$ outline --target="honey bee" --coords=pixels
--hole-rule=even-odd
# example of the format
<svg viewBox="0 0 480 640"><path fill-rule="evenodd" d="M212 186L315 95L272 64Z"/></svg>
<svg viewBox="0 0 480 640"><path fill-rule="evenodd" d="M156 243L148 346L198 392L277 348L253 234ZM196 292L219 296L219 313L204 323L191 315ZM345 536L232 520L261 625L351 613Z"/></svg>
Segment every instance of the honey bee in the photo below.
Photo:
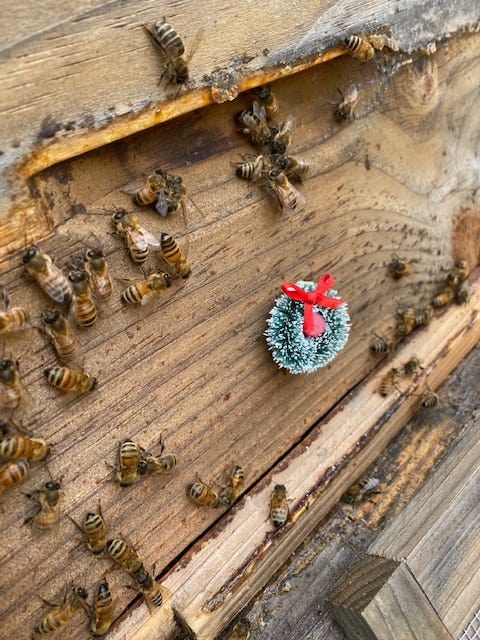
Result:
<svg viewBox="0 0 480 640"><path fill-rule="evenodd" d="M96 299L102 302L110 298L113 290L112 281L110 276L107 262L101 249L88 248L85 254L85 270L87 274L91 290Z"/></svg>
<svg viewBox="0 0 480 640"><path fill-rule="evenodd" d="M380 384L379 391L380 395L385 397L389 395L392 390L396 385L400 372L397 368L391 368L388 372L383 378Z"/></svg>
<svg viewBox="0 0 480 640"><path fill-rule="evenodd" d="M432 306L429 305L423 309L416 311L415 320L415 327L421 326L425 326L429 323L434 311Z"/></svg>
<svg viewBox="0 0 480 640"><path fill-rule="evenodd" d="M422 397L421 404L424 408L432 408L437 405L438 401L438 395L432 391L430 390L429 390L424 393Z"/></svg>
<svg viewBox="0 0 480 640"><path fill-rule="evenodd" d="M69 303L72 293L71 285L65 276L53 262L50 256L42 252L37 247L30 247L23 257L23 262L27 271L37 282L47 295L51 297L54 301L61 303Z"/></svg>
<svg viewBox="0 0 480 640"><path fill-rule="evenodd" d="M217 492L198 478L196 482L187 486L187 495L193 502L199 506L214 508L221 506L220 498Z"/></svg>
<svg viewBox="0 0 480 640"><path fill-rule="evenodd" d="M470 297L470 292L469 288L465 287L461 287L457 292L455 298L455 300L456 304L460 305L461 304L465 304L469 301Z"/></svg>
<svg viewBox="0 0 480 640"><path fill-rule="evenodd" d="M122 539L113 539L107 541L106 548L106 553L112 560L132 574L137 572L144 566L136 550L128 543Z"/></svg>
<svg viewBox="0 0 480 640"><path fill-rule="evenodd" d="M0 360L0 407L7 410L14 410L18 407L22 399L28 394L20 381L18 369L18 362L8 358Z"/></svg>
<svg viewBox="0 0 480 640"><path fill-rule="evenodd" d="M250 630L246 622L242 621L238 621L234 626L229 640L247 640L250 636Z"/></svg>
<svg viewBox="0 0 480 640"><path fill-rule="evenodd" d="M186 254L180 249L178 244L171 235L162 232L160 244L162 255L165 261L174 267L175 271L175 274L185 279L190 275L191 269L187 262Z"/></svg>
<svg viewBox="0 0 480 640"><path fill-rule="evenodd" d="M56 630L63 626L71 619L73 615L78 609L87 607L85 602L89 594L83 587L76 588L72 586L69 591L65 590L63 601L58 604L48 603L51 609L47 614L43 616L39 624L34 627L34 634L45 634Z"/></svg>
<svg viewBox="0 0 480 640"><path fill-rule="evenodd" d="M165 18L155 23L151 29L145 26L146 31L150 34L153 39L155 44L159 46L167 60L166 68L164 72L168 75L169 81L173 81L177 84L184 84L188 79L189 75L187 62L183 57L185 50L182 40L175 30L168 24Z"/></svg>
<svg viewBox="0 0 480 640"><path fill-rule="evenodd" d="M0 440L0 459L9 460L15 460L24 457L31 461L40 461L45 459L49 452L50 448L44 440L39 438L32 438L24 436L12 436Z"/></svg>
<svg viewBox="0 0 480 640"><path fill-rule="evenodd" d="M98 513L94 513L90 512L86 514L83 527L78 524L74 519L69 516L68 517L85 536L88 549L94 554L97 555L101 553L104 549L106 544L106 525L102 514L100 502L99 501L98 509Z"/></svg>
<svg viewBox="0 0 480 640"><path fill-rule="evenodd" d="M78 393L85 393L94 389L97 385L97 379L89 374L65 367L57 366L52 366L45 369L44 372L47 382L53 386L64 391L68 391Z"/></svg>
<svg viewBox="0 0 480 640"><path fill-rule="evenodd" d="M447 274L445 281L448 286L452 288L456 288L458 285L460 281L460 277L459 276L455 271L452 271Z"/></svg>
<svg viewBox="0 0 480 640"><path fill-rule="evenodd" d="M30 468L30 464L27 458L20 458L16 460L0 466L0 494L16 484L22 482L27 476Z"/></svg>
<svg viewBox="0 0 480 640"><path fill-rule="evenodd" d="M107 633L112 623L113 611L113 600L108 583L104 577L102 584L99 585L97 593L94 600L93 608L94 618L91 622L90 628L93 636L96 637L101 637Z"/></svg>
<svg viewBox="0 0 480 640"><path fill-rule="evenodd" d="M399 279L408 276L411 272L412 268L411 264L404 260L394 257L390 263L387 266L390 273L394 279Z"/></svg>
<svg viewBox="0 0 480 640"><path fill-rule="evenodd" d="M93 299L86 271L73 271L68 274L68 278L72 285L73 293L71 310L71 314L80 328L86 328L91 326L97 321L97 311L95 302Z"/></svg>
<svg viewBox="0 0 480 640"><path fill-rule="evenodd" d="M132 485L137 476L138 467L141 457L141 450L139 446L131 440L127 440L120 444L119 453L119 458L120 468L116 474L116 478L121 487Z"/></svg>
<svg viewBox="0 0 480 640"><path fill-rule="evenodd" d="M239 163L236 168L236 173L237 177L247 180L256 181L260 179L264 173L266 168L269 164L267 159L262 155L258 155L254 160L246 162Z"/></svg>
<svg viewBox="0 0 480 640"><path fill-rule="evenodd" d="M184 210L185 204L186 190L181 177L162 172L165 178L166 186L164 190L159 192L156 200L155 208L159 214L163 217L169 213L173 213L177 211L181 208Z"/></svg>
<svg viewBox="0 0 480 640"><path fill-rule="evenodd" d="M412 377L412 376L417 374L418 370L423 368L420 363L419 359L415 357L412 357L409 361L404 364L404 371L407 376Z"/></svg>
<svg viewBox="0 0 480 640"><path fill-rule="evenodd" d="M279 204L283 212L293 212L298 206L302 207L305 203L305 199L301 193L291 184L285 174L277 170L273 170L269 172L269 188L276 196Z"/></svg>
<svg viewBox="0 0 480 640"><path fill-rule="evenodd" d="M244 482L245 478L245 473L242 467L235 465L231 473L229 480L227 484L220 493L219 497L221 501L225 504L229 506L234 502Z"/></svg>
<svg viewBox="0 0 480 640"><path fill-rule="evenodd" d="M350 54L354 57L360 60L365 62L371 59L374 55L374 50L371 44L366 40L356 35L350 35L343 41Z"/></svg>
<svg viewBox="0 0 480 640"><path fill-rule="evenodd" d="M167 184L164 173L156 171L154 174L149 175L146 182L138 189L134 193L134 199L137 204L141 206L146 206L153 203L157 199L160 192L166 188Z"/></svg>
<svg viewBox="0 0 480 640"><path fill-rule="evenodd" d="M363 478L353 485L342 495L341 500L346 503L354 504L361 501L366 496L372 493L376 493L375 489L380 482L378 478Z"/></svg>
<svg viewBox="0 0 480 640"><path fill-rule="evenodd" d="M140 304L144 305L151 301L153 298L159 295L172 285L172 281L171 276L167 273L160 272L150 274L144 279L131 284L121 295L121 299L124 303L131 304Z"/></svg>
<svg viewBox="0 0 480 640"><path fill-rule="evenodd" d="M239 115L239 119L244 128L242 130L243 133L250 136L252 143L256 146L261 148L271 144L273 140L273 136L271 130L266 121L265 109L255 102L254 105L254 111L252 112L244 110Z"/></svg>
<svg viewBox="0 0 480 640"><path fill-rule="evenodd" d="M308 163L304 160L300 158L296 158L292 156L280 156L285 158L284 167L278 167L283 169L286 176L293 179L301 181L308 171L309 167Z"/></svg>
<svg viewBox="0 0 480 640"><path fill-rule="evenodd" d="M32 528L37 531L47 531L52 529L58 524L60 517L61 495L60 490L61 486L60 482L52 481L45 482L44 488L36 491L35 495L39 503L39 509L35 515L24 522L32 522Z"/></svg>
<svg viewBox="0 0 480 640"><path fill-rule="evenodd" d="M283 526L286 522L289 515L289 511L286 488L284 485L275 485L271 496L270 517L274 525L277 529Z"/></svg>
<svg viewBox="0 0 480 640"><path fill-rule="evenodd" d="M402 318L403 322L398 325L397 330L397 334L402 337L404 337L410 334L416 326L416 319L417 313L415 309L411 308L407 308L396 313Z"/></svg>
<svg viewBox="0 0 480 640"><path fill-rule="evenodd" d="M23 307L15 307L9 308L9 299L7 293L3 289L2 293L2 297L6 311L0 311L0 335L3 334L22 330L30 326L30 321L28 312Z"/></svg>
<svg viewBox="0 0 480 640"><path fill-rule="evenodd" d="M288 115L286 120L281 126L279 130L275 135L271 144L271 149L272 153L281 155L285 154L286 150L290 144L291 138L291 134L293 127L294 121L292 116Z"/></svg>
<svg viewBox="0 0 480 640"><path fill-rule="evenodd" d="M270 85L264 85L257 90L256 93L261 105L264 107L267 119L270 120L274 119L279 110L279 106L275 96L271 89Z"/></svg>
<svg viewBox="0 0 480 640"><path fill-rule="evenodd" d="M177 466L178 460L177 455L173 453L164 453L165 446L162 437L160 440L160 450L159 455L155 456L149 452L142 449L141 454L141 460L138 466L138 473L142 475L147 474L168 474Z"/></svg>
<svg viewBox="0 0 480 640"><path fill-rule="evenodd" d="M454 268L456 274L458 277L460 283L467 279L470 274L470 269L467 260L460 260L455 263Z"/></svg>
<svg viewBox="0 0 480 640"><path fill-rule="evenodd" d="M117 233L125 238L126 243L130 256L135 263L141 265L146 261L148 256L149 246L158 247L160 243L151 232L140 226L137 219L134 215L128 213L124 210L120 210L113 214L112 218L112 222L116 229Z"/></svg>
<svg viewBox="0 0 480 640"><path fill-rule="evenodd" d="M146 571L143 566L133 574L137 582L138 587L145 599L147 606L150 611L157 607L161 607L164 601L164 596L167 592L167 590L156 582L152 577L150 573Z"/></svg>
<svg viewBox="0 0 480 640"><path fill-rule="evenodd" d="M454 299L455 293L454 289L450 287L444 287L443 290L434 297L431 304L436 308L440 308L447 305Z"/></svg>
<svg viewBox="0 0 480 640"><path fill-rule="evenodd" d="M44 327L44 331L51 340L54 348L60 361L67 364L81 360L81 346L68 320L57 310L44 310L42 314L42 322Z"/></svg>
<svg viewBox="0 0 480 640"><path fill-rule="evenodd" d="M342 120L346 120L350 121L356 117L354 111L358 101L358 91L355 85L352 84L346 91L345 95L343 95L339 88L338 90L342 99L342 101L337 107L335 111L335 117L338 121Z"/></svg>
<svg viewBox="0 0 480 640"><path fill-rule="evenodd" d="M375 334L376 338L370 346L370 350L374 353L390 353L394 350L394 345L393 341L384 338Z"/></svg>

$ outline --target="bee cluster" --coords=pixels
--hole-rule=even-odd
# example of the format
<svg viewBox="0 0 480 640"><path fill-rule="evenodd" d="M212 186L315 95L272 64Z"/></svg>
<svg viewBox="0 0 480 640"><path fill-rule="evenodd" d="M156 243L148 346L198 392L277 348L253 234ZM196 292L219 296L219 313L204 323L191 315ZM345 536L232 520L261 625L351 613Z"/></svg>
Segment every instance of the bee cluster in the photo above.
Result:
<svg viewBox="0 0 480 640"><path fill-rule="evenodd" d="M398 318L394 335L391 339L377 334L375 339L369 346L373 354L390 354L397 348L398 344L416 329L428 325L436 310L443 308L454 301L458 304L463 304L469 301L469 291L464 282L470 274L470 269L466 260L458 260L449 272L444 280L440 290L433 298L427 306L419 309L411 307L402 308L397 311ZM409 276L413 269L412 265L405 260L395 257L387 266L388 273L396 280ZM380 382L379 393L383 396L387 396L397 385L401 372L398 368L391 368ZM417 374L421 366L418 358L413 357L404 365L403 372L408 378ZM436 405L438 401L438 396L428 389L422 396L421 405L426 408L430 408Z"/></svg>
<svg viewBox="0 0 480 640"><path fill-rule="evenodd" d="M35 246L30 246L23 255L23 263L27 273L56 305L41 311L38 325L31 321L29 312L22 307L11 306L7 291L2 292L3 309L0 313L0 334L5 336L37 328L51 343L59 362L44 369L45 381L61 391L82 395L97 388L97 378L84 370L84 358L77 330L87 331L98 321L100 305L108 303L114 291L113 282L105 256L99 247L88 247L81 258L74 259L66 276L55 264L51 256ZM14 412L27 407L33 399L21 381L18 362L9 356L0 359L0 409L10 417L0 420L0 494L27 479L34 464L44 463L51 449L51 444L25 431L11 419ZM121 293L120 298L126 305L145 304L172 286L174 279L186 279L191 273L186 254L171 235L163 231L158 239L141 225L135 215L124 210L116 210L110 215L114 233L123 238L129 255L134 264L143 269L152 248L158 251L157 262L162 261L162 269L134 281ZM138 556L130 544L121 539L106 542L104 521L101 512L87 514L82 530L92 553L112 560L129 571L138 592L142 594L150 611L162 604L164 590L145 568L142 561L133 562ZM87 602L88 592L82 587L72 586L65 590L59 602L49 603L49 610L34 628L33 636L54 631L67 623L78 610L85 609L90 619L90 630L94 637L105 635L113 621L113 601L108 582L103 579L91 606ZM138 477L168 474L177 466L177 454L166 452L161 438L159 452L155 454L129 440L120 444L120 468L114 472L121 487L130 486ZM26 496L36 500L36 512L25 521L35 533L45 533L53 530L60 522L62 507L61 481L51 478L43 487ZM181 178L156 170L155 198L151 202L162 216L184 210L186 193ZM146 205L145 185L133 194L134 203ZM22 431L21 435L11 435L12 428ZM237 487L231 491L232 502ZM225 487L225 505L228 492Z"/></svg>
<svg viewBox="0 0 480 640"><path fill-rule="evenodd" d="M231 506L237 498L244 483L245 477L245 473L242 467L235 465L230 474L227 484L218 492L198 478L195 482L187 486L186 494L198 506L214 508L225 506Z"/></svg>
<svg viewBox="0 0 480 640"><path fill-rule="evenodd" d="M242 127L242 132L249 137L251 142L260 151L259 155L237 165L236 174L239 178L260 183L276 200L282 212L290 212L302 207L305 203L305 199L298 189L291 184L290 180L300 182L308 171L308 165L303 159L288 155L288 148L290 144L293 127L293 117L289 114L282 124L277 121L279 108L278 103L269 86L260 88L257 94L258 100L253 101L252 110L244 110L238 114L238 119Z"/></svg>

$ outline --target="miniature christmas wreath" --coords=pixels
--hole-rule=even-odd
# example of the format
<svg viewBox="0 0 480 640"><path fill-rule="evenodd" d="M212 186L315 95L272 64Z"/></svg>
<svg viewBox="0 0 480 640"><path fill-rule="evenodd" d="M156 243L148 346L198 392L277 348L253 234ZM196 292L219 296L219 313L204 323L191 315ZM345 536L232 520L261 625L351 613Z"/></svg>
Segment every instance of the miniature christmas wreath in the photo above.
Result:
<svg viewBox="0 0 480 640"><path fill-rule="evenodd" d="M300 281L296 283L287 282L280 285L284 293L278 297L267 321L268 328L265 333L268 348L272 353L273 359L279 367L288 369L293 374L312 372L330 362L345 345L349 337L350 319L346 303L337 297L337 293L332 287L334 281L332 276L327 273L320 277L318 284L308 281Z"/></svg>

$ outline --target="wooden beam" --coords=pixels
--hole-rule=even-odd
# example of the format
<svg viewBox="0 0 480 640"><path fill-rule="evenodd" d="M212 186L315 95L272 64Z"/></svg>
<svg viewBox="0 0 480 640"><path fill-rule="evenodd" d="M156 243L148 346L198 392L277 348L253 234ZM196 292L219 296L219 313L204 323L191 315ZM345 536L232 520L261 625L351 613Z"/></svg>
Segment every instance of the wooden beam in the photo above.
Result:
<svg viewBox="0 0 480 640"><path fill-rule="evenodd" d="M480 544L480 525L478 515L478 507L480 495L480 435L478 428L472 427L462 433L446 458L417 495L370 547L369 553L404 561L449 631L453 638L458 638L478 608L480 597L480 559L478 551Z"/></svg>
<svg viewBox="0 0 480 640"><path fill-rule="evenodd" d="M478 551L480 540L478 513L480 478L480 435L477 424L473 421L461 434L450 451L419 492L371 545L367 555L342 578L330 595L334 616L349 638L361 640L393 639L458 638L478 608L480 596L480 563ZM395 575L400 569L405 589L398 592L392 602L377 593L376 571L382 572L382 567L388 567L385 573ZM435 612L434 617L426 624L430 612ZM410 636L404 628L410 624ZM418 608L412 607L412 601L418 603ZM434 635L426 634L430 627Z"/></svg>
<svg viewBox="0 0 480 640"><path fill-rule="evenodd" d="M337 622L350 640L453 640L417 582L404 564L376 556L364 556L338 584L330 595L331 607Z"/></svg>

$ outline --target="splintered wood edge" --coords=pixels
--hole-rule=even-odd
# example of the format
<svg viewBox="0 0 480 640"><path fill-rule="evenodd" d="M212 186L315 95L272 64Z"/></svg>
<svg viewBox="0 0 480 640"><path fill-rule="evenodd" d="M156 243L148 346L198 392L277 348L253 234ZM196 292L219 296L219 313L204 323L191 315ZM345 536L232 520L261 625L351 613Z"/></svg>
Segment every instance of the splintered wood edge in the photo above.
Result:
<svg viewBox="0 0 480 640"><path fill-rule="evenodd" d="M161 583L171 591L173 610L183 628L194 638L205 640L214 638L238 613L324 517L346 489L358 478L418 409L420 401L419 395L428 387L434 390L476 344L480 336L480 270L472 284L472 295L468 305L450 307L440 318L433 319L429 327L403 343L403 347L361 384L337 407L265 478L186 553ZM414 379L401 378L400 391L383 398L378 394L379 382L391 367L400 367L413 355L419 358L424 368ZM290 519L286 526L273 537L269 516L270 495L274 484L285 484L289 495Z"/></svg>
<svg viewBox="0 0 480 640"><path fill-rule="evenodd" d="M53 141L49 144L34 151L17 170L19 179L26 180L41 171L55 164L124 138L195 110L216 103L212 93L212 85L195 89L176 98L154 103L140 113L126 115L100 129L70 135L66 138ZM297 73L345 54L348 50L343 46L337 46L304 61L262 70L261 74L242 77L241 72L232 72L239 77L235 84L234 98L243 92Z"/></svg>

